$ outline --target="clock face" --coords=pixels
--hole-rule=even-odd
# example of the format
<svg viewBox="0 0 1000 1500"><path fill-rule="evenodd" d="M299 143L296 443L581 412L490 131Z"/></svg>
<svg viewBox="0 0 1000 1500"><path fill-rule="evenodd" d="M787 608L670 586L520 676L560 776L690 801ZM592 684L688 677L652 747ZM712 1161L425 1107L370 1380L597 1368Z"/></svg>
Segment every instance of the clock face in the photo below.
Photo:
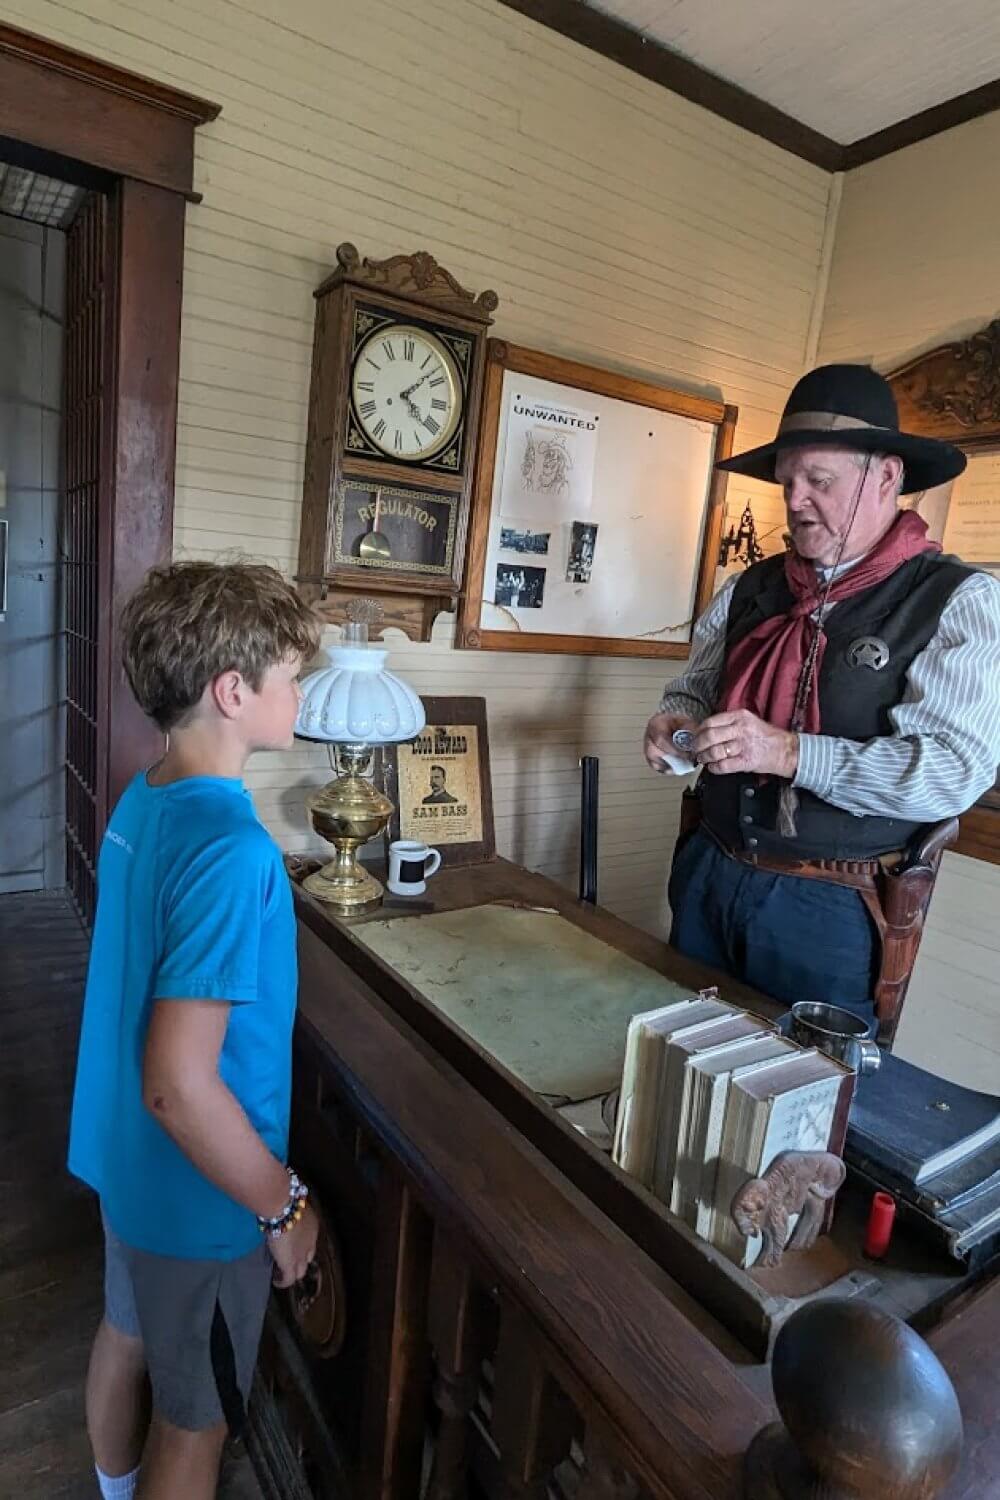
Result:
<svg viewBox="0 0 1000 1500"><path fill-rule="evenodd" d="M357 419L369 441L389 457L414 463L438 453L452 439L462 415L463 389L456 362L447 346L433 334L414 326L394 324L375 330L356 353L352 373L352 398Z"/></svg>

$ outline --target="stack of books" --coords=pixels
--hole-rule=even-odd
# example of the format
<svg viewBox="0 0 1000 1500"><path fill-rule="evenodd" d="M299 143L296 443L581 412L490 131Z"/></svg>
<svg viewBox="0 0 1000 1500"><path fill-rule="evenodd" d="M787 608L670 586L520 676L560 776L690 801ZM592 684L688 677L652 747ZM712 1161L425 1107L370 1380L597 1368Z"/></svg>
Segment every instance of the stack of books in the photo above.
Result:
<svg viewBox="0 0 1000 1500"><path fill-rule="evenodd" d="M892 1192L909 1221L959 1260L975 1266L1000 1249L1000 1097L952 1083L887 1053L880 1071L859 1081L844 1154L852 1166L871 1186Z"/></svg>
<svg viewBox="0 0 1000 1500"><path fill-rule="evenodd" d="M629 1024L613 1142L613 1159L737 1265L752 1267L762 1246L759 1236L742 1236L729 1211L735 1194L747 1180L762 1175L778 1154L791 1150L842 1152L854 1082L853 1072L825 1054L796 1045L765 1022L708 994L635 1016Z"/></svg>

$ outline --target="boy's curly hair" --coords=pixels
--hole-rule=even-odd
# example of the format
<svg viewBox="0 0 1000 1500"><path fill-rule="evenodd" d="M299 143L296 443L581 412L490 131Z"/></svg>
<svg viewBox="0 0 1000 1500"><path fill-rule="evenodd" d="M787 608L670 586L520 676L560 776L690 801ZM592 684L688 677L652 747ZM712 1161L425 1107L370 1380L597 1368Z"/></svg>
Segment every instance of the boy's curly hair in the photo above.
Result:
<svg viewBox="0 0 1000 1500"><path fill-rule="evenodd" d="M123 662L132 691L143 710L165 731L182 723L212 680L230 669L239 671L255 692L260 690L266 669L299 654L306 661L316 652L323 624L276 569L262 564L186 561L151 570L122 610Z"/></svg>

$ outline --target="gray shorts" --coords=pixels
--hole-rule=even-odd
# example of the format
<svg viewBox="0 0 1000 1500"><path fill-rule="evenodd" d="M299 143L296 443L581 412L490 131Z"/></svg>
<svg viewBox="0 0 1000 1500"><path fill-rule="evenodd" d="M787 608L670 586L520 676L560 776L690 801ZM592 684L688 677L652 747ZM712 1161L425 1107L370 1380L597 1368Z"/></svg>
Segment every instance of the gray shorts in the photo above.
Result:
<svg viewBox="0 0 1000 1500"><path fill-rule="evenodd" d="M224 1422L236 1436L242 1430L271 1283L272 1260L265 1244L236 1261L184 1260L136 1250L123 1243L105 1221L105 1320L124 1335L142 1340L152 1388L154 1411L167 1422L184 1430L201 1431Z"/></svg>

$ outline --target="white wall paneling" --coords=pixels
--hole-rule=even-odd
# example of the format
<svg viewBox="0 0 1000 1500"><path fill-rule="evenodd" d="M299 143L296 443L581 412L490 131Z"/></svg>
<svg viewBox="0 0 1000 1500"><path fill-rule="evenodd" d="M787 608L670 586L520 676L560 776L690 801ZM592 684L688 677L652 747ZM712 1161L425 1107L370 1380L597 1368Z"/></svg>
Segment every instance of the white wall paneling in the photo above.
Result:
<svg viewBox="0 0 1000 1500"><path fill-rule="evenodd" d="M788 389L805 365L832 190L829 176L489 0L298 0L293 7L270 0L2 0L3 19L220 102L223 116L197 134L196 188L205 196L188 214L179 424L176 550L181 555L214 555L237 548L291 570L296 559L315 288L328 272L340 240L376 257L426 247L467 286L499 291L498 336L733 402L741 407L740 444L768 438ZM493 749L499 848L576 885L579 755L600 755L602 790L601 898L615 911L657 931L664 923L664 879L677 822L677 789L643 768L637 738L663 687L660 665L455 653L446 619L428 646L394 643L390 661L423 691L480 693L487 698ZM302 788L323 773L298 751L255 763L249 778L262 813L289 848L307 840ZM749 493L773 525L773 499L736 480L729 488L737 515Z"/></svg>

